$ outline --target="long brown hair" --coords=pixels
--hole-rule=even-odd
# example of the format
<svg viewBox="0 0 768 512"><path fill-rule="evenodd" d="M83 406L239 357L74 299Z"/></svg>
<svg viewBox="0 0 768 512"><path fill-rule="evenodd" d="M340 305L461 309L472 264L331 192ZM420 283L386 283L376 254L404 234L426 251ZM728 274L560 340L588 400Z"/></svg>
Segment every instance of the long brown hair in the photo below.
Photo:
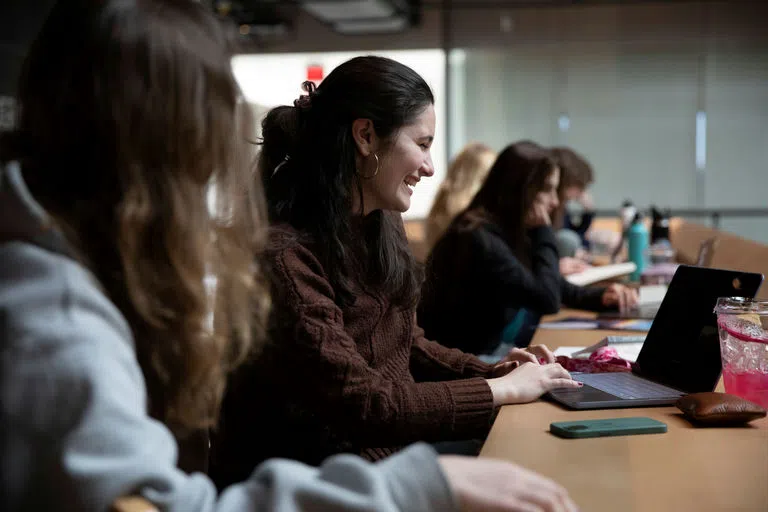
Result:
<svg viewBox="0 0 768 512"><path fill-rule="evenodd" d="M456 215L466 208L483 183L497 155L491 148L481 143L474 142L464 147L449 165L446 176L439 188L426 221L426 237L428 248L432 247L442 235Z"/></svg>
<svg viewBox="0 0 768 512"><path fill-rule="evenodd" d="M472 225L488 221L499 226L513 250L524 263L528 261L526 237L525 219L537 195L543 188L547 179L557 167L548 150L531 141L520 141L507 146L499 155L482 186L468 207L466 218Z"/></svg>
<svg viewBox="0 0 768 512"><path fill-rule="evenodd" d="M230 67L230 38L216 19L200 4L186 0L119 0L115 1L64 0L57 2L25 61L20 88L21 111L17 132L11 136L4 159L18 159L30 189L67 236L84 264L91 269L108 295L126 317L134 335L138 360L146 378L151 414L178 431L214 425L227 372L249 353L253 340L262 336L269 303L254 256L263 244L264 206L252 172L253 148L247 141L252 126ZM216 277L215 291L211 294L204 283L206 275Z"/></svg>

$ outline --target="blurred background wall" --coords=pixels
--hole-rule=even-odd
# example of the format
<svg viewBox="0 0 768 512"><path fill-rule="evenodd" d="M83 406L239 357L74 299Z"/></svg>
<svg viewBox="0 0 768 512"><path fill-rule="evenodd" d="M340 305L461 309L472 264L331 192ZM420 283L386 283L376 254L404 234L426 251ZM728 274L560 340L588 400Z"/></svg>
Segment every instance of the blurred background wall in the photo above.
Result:
<svg viewBox="0 0 768 512"><path fill-rule="evenodd" d="M598 209L615 210L625 198L644 208L653 204L693 215L694 220L711 223L710 209L768 209L768 2L761 0L642 0L204 0L223 19L236 23L247 56L235 59L235 71L249 101L258 113L296 98L311 66L319 64L325 76L342 57L368 53L405 57L401 51L428 50L413 67L426 76L438 93L439 134L436 149L437 175L415 195L409 217L424 217L449 159L468 141L483 141L498 150L515 140L529 138L546 145L569 144L593 162L597 177L593 190ZM15 92L15 80L24 51L51 1L3 0L0 13L0 124L4 105ZM768 243L768 215L732 216L725 212L718 227Z"/></svg>

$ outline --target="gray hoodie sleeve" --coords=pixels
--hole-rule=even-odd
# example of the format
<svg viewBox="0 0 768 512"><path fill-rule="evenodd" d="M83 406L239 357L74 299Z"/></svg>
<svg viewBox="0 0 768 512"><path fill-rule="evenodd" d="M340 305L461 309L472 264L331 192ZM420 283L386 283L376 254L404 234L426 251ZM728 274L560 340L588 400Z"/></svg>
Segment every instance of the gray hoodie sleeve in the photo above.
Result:
<svg viewBox="0 0 768 512"><path fill-rule="evenodd" d="M163 424L147 417L145 384L133 348L131 334L122 316L99 290L87 272L70 259L29 244L17 243L0 244L0 401L0 418L3 426L0 438L0 490L10 510L68 509L105 511L117 496L140 494L163 510L186 511L272 510L277 511L319 510L370 511L397 510L456 510L456 504L431 448L420 444L378 464L370 464L357 457L343 455L329 459L318 469L287 460L270 460L256 468L248 481L232 487L218 497L212 483L203 474L188 475L176 469L177 449L173 436Z"/></svg>

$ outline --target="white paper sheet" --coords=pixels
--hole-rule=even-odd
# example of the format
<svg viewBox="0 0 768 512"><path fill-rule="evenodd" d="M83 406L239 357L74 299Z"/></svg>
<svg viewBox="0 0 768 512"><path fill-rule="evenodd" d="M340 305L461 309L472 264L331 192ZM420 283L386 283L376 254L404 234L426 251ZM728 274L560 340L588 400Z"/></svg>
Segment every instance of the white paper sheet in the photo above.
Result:
<svg viewBox="0 0 768 512"><path fill-rule="evenodd" d="M572 354L580 350L582 350L587 347L579 346L562 346L553 351L555 356L561 356L572 357Z"/></svg>
<svg viewBox="0 0 768 512"><path fill-rule="evenodd" d="M595 267L592 267L584 271L567 276L566 280L572 284L580 286L585 286L606 280L613 279L630 274L638 268L634 262L621 263Z"/></svg>
<svg viewBox="0 0 768 512"><path fill-rule="evenodd" d="M539 328L559 330L586 330L595 329L599 326L597 322L586 319L583 321L571 321L544 323L539 324Z"/></svg>
<svg viewBox="0 0 768 512"><path fill-rule="evenodd" d="M639 292L639 298L638 305L659 304L661 303L667 291L667 285L648 285L640 287Z"/></svg>

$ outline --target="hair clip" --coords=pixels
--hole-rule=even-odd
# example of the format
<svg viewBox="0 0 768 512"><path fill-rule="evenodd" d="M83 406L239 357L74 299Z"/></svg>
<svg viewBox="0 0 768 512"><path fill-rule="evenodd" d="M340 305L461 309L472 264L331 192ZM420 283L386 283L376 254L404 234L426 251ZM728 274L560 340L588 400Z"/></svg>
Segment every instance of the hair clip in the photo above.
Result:
<svg viewBox="0 0 768 512"><path fill-rule="evenodd" d="M317 88L315 83L311 81L306 81L302 83L302 88L307 94L299 96L299 98L294 101L294 107L304 109L309 109L312 105L312 98L315 93Z"/></svg>
<svg viewBox="0 0 768 512"><path fill-rule="evenodd" d="M282 161L276 166L271 175L271 177L275 177L274 176L279 170L282 167L290 160L290 156L286 155Z"/></svg>

